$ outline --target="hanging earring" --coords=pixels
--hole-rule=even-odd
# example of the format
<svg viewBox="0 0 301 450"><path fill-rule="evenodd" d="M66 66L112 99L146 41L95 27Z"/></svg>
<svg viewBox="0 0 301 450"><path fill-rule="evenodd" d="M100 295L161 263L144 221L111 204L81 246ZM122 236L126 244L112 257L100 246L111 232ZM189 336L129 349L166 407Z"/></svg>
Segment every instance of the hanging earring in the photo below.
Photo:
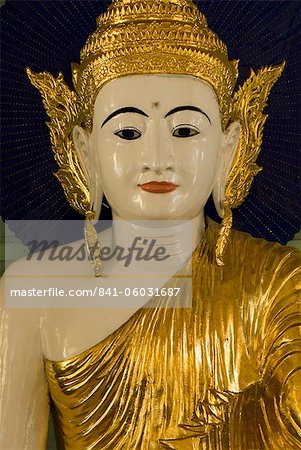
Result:
<svg viewBox="0 0 301 450"><path fill-rule="evenodd" d="M103 264L101 258L101 244L98 238L98 235L93 224L94 220L99 218L101 212L103 193L100 181L98 175L99 171L97 167L95 167L96 170L93 176L93 178L91 173L88 174L89 178L89 190L91 197L90 210L86 212L85 217L84 233L85 237L86 247L88 252L90 263L91 263L96 277L101 277L103 270ZM94 183L90 180L94 179Z"/></svg>
<svg viewBox="0 0 301 450"><path fill-rule="evenodd" d="M232 210L227 201L225 200L222 204L224 212L224 217L223 217L220 231L216 245L215 250L215 261L218 266L224 266L223 258L229 238L232 226L233 221L232 214Z"/></svg>
<svg viewBox="0 0 301 450"><path fill-rule="evenodd" d="M101 246L99 241L98 236L93 224L93 220L95 219L95 212L90 210L86 213L85 218L85 224L84 228L85 240L89 257L91 263L96 277L101 277L103 270L103 265L101 259Z"/></svg>
<svg viewBox="0 0 301 450"><path fill-rule="evenodd" d="M224 262L223 259L225 252L229 239L233 221L232 214L232 205L231 200L233 199L233 195L230 194L228 183L226 183L227 189L223 190L220 184L219 189L217 189L213 192L213 196L216 210L218 214L222 219L219 234L215 246L215 260L216 264L220 267L224 266Z"/></svg>

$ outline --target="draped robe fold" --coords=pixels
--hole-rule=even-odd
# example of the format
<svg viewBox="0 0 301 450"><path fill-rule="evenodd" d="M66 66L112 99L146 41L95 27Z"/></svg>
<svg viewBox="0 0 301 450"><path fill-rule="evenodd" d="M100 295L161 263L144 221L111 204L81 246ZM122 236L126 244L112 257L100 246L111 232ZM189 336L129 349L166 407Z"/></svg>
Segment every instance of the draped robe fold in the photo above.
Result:
<svg viewBox="0 0 301 450"><path fill-rule="evenodd" d="M181 287L178 300L163 297L154 304L152 299L145 307L140 309L124 324L100 343L74 357L58 362L46 360L45 365L60 448L68 450L85 449L119 450L184 449L240 450L255 449L301 449L300 426L301 399L289 391L297 378L296 373L301 370L301 309L300 305L301 261L298 251L267 242L233 230L226 254L224 267L218 268L211 258L219 229L217 225L211 223L187 266L187 270L192 267L192 278L172 277L165 286ZM192 299L192 307L186 307L185 300Z"/></svg>

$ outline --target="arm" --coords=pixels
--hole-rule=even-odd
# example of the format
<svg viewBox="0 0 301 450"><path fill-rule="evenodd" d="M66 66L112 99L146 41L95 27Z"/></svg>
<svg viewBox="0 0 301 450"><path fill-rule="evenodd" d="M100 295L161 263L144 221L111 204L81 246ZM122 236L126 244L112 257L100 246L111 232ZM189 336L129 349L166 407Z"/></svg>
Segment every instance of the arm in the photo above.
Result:
<svg viewBox="0 0 301 450"><path fill-rule="evenodd" d="M0 450L14 449L23 450L41 450L46 448L49 411L49 405L46 380L44 373L43 357L40 339L39 318L39 311L32 309L5 309L4 298L4 276L1 281L0 291L2 299L2 305L0 305Z"/></svg>
<svg viewBox="0 0 301 450"><path fill-rule="evenodd" d="M278 441L284 443L287 448L299 448L301 444L301 262L300 253L292 251L281 262L278 269L273 278L273 284L268 294L267 309L263 319L262 330L262 350L260 363L262 384L264 388L265 405L270 405L265 414L266 418L266 429L275 429Z"/></svg>
<svg viewBox="0 0 301 450"><path fill-rule="evenodd" d="M300 328L301 320L301 269L300 252L281 248L277 246L270 251L262 258L263 262L256 278L249 277L256 290L256 294L247 300L252 302L250 308L252 315L247 318L245 327L248 338L248 350L252 361L257 371L259 380L254 384L234 398L230 411L230 423L231 449L244 448L277 450L281 449L292 450L301 447L301 422L300 418L301 408L301 338ZM253 260L258 261L259 257Z"/></svg>
<svg viewBox="0 0 301 450"><path fill-rule="evenodd" d="M238 303L244 331L244 339L238 341L238 348L245 348L255 374L253 382L237 392L214 392L206 411L207 400L204 405L205 417L213 411L216 427L211 419L212 437L218 427L225 438L224 447L233 450L241 449L264 450L294 450L301 447L301 285L301 253L295 250L259 241L248 239L243 252L248 257L241 273L242 291L238 298L241 303ZM249 380L249 366L241 365L238 370Z"/></svg>

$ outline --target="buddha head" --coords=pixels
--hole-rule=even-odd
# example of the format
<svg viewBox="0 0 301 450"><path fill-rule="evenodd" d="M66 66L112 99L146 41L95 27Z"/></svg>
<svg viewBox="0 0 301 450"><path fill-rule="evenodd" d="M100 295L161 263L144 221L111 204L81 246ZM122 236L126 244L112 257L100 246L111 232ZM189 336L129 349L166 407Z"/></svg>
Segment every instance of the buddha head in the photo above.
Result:
<svg viewBox="0 0 301 450"><path fill-rule="evenodd" d="M88 39L80 54L80 64L73 64L73 82L75 91L70 91L61 74L56 79L47 72L36 74L27 69L30 80L41 92L46 110L51 120L48 124L55 157L60 167L57 175L72 206L86 216L87 220L98 218L104 193L115 216L124 219L175 219L190 220L203 213L205 204L212 192L217 212L223 220L220 238L217 244L216 261L220 266L227 236L232 224L231 209L240 205L248 193L254 176L260 169L256 163L261 143L263 127L266 117L262 112L271 88L282 72L283 66L262 68L256 75L252 70L250 78L234 93L238 72L238 62L229 60L226 46L208 26L205 18L191 0L115 0L104 14L97 19L97 29Z"/></svg>

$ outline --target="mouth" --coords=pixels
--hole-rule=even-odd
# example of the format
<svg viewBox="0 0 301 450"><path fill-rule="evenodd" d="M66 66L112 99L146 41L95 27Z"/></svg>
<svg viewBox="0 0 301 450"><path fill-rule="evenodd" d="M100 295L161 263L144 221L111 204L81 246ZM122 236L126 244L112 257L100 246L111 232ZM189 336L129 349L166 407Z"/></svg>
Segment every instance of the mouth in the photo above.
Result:
<svg viewBox="0 0 301 450"><path fill-rule="evenodd" d="M147 192L156 193L166 193L174 191L174 190L179 186L175 184L170 182L164 181L160 182L156 181L150 181L150 182L142 184L138 184L139 187L143 190Z"/></svg>

